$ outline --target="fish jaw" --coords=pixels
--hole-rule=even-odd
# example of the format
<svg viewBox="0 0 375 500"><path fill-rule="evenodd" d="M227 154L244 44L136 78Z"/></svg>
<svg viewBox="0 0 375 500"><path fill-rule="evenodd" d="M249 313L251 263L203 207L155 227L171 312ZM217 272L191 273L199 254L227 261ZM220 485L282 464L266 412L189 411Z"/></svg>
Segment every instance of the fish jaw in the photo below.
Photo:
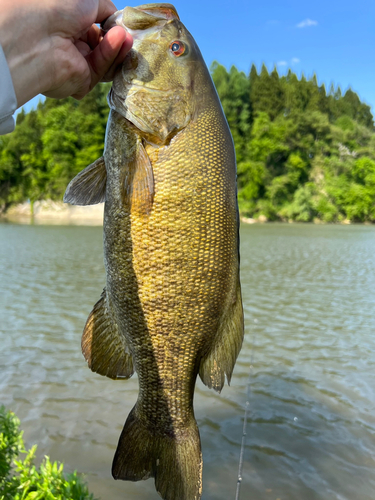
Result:
<svg viewBox="0 0 375 500"><path fill-rule="evenodd" d="M167 19L175 18L179 20L180 19L176 9L172 4L166 3L152 3L150 4L144 4L137 7L136 8L149 14L158 15Z"/></svg>
<svg viewBox="0 0 375 500"><path fill-rule="evenodd" d="M135 40L142 37L147 26L152 30L157 24L162 25L167 21L174 19L180 19L175 8L172 4L162 3L156 3L154 4L145 4L135 8L131 7L127 7L114 13L114 14L107 18L101 26L103 31L106 32L114 26L120 26L130 33Z"/></svg>

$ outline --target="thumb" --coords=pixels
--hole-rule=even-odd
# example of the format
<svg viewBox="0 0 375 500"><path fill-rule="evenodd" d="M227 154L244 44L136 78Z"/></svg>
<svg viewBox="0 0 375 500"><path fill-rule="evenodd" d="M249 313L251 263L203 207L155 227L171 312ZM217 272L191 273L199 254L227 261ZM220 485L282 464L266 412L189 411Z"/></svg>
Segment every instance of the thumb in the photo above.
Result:
<svg viewBox="0 0 375 500"><path fill-rule="evenodd" d="M99 0L98 10L97 17L95 21L95 23L100 23L117 11L117 9L113 2L109 0Z"/></svg>
<svg viewBox="0 0 375 500"><path fill-rule="evenodd" d="M89 89L85 89L73 95L73 98L80 99L99 82L100 82L113 66L118 65L123 61L127 53L130 49L132 45L132 38L122 27L114 27L108 32L100 43L85 57L90 71L90 80Z"/></svg>

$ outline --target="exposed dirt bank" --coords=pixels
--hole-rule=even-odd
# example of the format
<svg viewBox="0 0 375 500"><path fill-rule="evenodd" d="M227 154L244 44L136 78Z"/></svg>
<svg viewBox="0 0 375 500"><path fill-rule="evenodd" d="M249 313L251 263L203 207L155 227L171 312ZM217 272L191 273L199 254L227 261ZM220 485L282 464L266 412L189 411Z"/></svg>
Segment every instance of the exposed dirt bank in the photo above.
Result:
<svg viewBox="0 0 375 500"><path fill-rule="evenodd" d="M2 215L2 219L10 221L25 223L46 224L57 224L96 225L102 225L103 221L103 213L104 203L102 204L87 206L74 206L60 202L48 200L43 201L38 201L34 203L34 214L31 213L31 204L27 202L22 204L11 206L6 213Z"/></svg>

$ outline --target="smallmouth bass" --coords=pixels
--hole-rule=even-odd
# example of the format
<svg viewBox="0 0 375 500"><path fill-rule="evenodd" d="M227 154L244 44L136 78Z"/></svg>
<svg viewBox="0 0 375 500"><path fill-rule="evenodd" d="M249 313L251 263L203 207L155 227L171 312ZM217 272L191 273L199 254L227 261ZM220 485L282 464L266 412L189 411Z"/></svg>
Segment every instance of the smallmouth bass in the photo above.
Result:
<svg viewBox="0 0 375 500"><path fill-rule="evenodd" d="M238 225L235 154L231 135L210 75L194 39L180 21L175 8L169 4L148 4L135 8L127 7L107 20L104 29L116 24L124 26L133 36L134 46L116 75L108 100L111 109L107 127L104 156L77 175L68 186L63 201L73 204L87 205L105 201L104 220L104 251L107 286L87 319L82 338L82 350L91 370L114 379L129 378L136 369L139 379L139 397L124 426L113 461L112 472L114 478L135 481L154 477L157 490L164 500L200 500L202 490L202 459L199 433L193 410L194 387L198 373L205 384L219 392L222 388L226 377L229 382L243 340L243 313L239 278Z"/></svg>

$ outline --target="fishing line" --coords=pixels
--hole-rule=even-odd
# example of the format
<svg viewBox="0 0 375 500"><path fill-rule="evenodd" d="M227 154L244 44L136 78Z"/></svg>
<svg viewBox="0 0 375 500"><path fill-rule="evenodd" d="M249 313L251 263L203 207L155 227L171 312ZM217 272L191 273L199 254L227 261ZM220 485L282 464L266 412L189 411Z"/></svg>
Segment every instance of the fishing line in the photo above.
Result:
<svg viewBox="0 0 375 500"><path fill-rule="evenodd" d="M245 447L246 443L247 430L248 414L250 409L251 387L252 376L254 360L255 344L256 331L256 327L254 327L253 334L253 338L250 362L249 373L248 377L246 394L247 396L245 407L243 429L241 445L239 464L236 491L235 500L239 500L240 496L240 492L242 481L243 467ZM254 323L258 322L255 318Z"/></svg>

